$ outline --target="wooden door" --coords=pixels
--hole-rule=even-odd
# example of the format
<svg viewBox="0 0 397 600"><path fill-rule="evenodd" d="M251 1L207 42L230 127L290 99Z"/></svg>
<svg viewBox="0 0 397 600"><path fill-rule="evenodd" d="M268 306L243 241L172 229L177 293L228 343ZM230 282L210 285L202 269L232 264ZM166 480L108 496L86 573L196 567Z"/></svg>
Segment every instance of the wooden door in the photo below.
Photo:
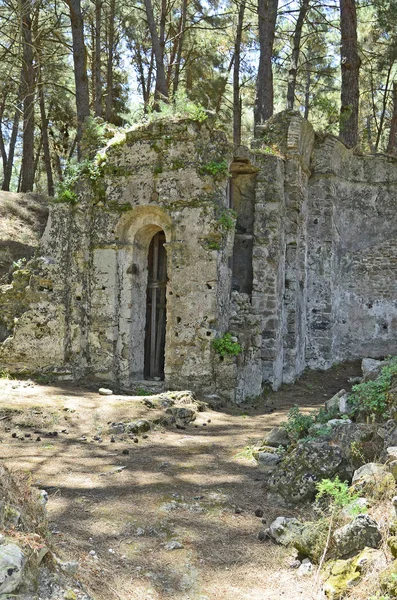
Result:
<svg viewBox="0 0 397 600"><path fill-rule="evenodd" d="M165 233L161 231L154 235L150 244L148 255L148 278L147 293L146 316L145 351L145 367L144 372L145 378L150 379L157 378L164 379L164 363L165 343L166 321L166 287L167 279L166 266Z"/></svg>

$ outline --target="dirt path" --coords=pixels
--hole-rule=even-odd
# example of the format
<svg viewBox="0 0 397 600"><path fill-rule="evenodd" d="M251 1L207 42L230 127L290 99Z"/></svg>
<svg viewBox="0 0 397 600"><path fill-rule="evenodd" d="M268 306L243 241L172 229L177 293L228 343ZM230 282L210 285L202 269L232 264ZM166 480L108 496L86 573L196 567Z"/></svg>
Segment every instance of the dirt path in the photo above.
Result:
<svg viewBox="0 0 397 600"><path fill-rule="evenodd" d="M273 405L277 407L271 414L262 407L221 412L210 411L199 413L197 420L184 430L159 428L139 437L139 443L116 438L114 443L107 431L109 422L143 415L142 398L122 396L104 397L81 388L42 386L29 382L0 380L0 411L6 418L0 421L1 457L9 467L31 472L32 484L49 490L48 514L55 544L62 556L80 561L79 577L86 583L96 600L275 600L279 598L308 600L314 597L314 577L298 577L290 567L292 553L268 543L261 544L256 537L260 529L266 527L255 514L257 508L263 509L266 522L286 512L265 503L262 487L265 476L251 460L235 456L245 447L263 438L265 432L285 418L289 406L296 403L308 409L320 404L342 387L348 388L347 378L358 373L358 364L343 365L323 374L311 373L298 382L266 397L266 407ZM32 433L38 430L46 432L58 431L58 436L45 437ZM183 547L171 550L166 547L169 542L177 542ZM101 435L102 443L93 437Z"/></svg>

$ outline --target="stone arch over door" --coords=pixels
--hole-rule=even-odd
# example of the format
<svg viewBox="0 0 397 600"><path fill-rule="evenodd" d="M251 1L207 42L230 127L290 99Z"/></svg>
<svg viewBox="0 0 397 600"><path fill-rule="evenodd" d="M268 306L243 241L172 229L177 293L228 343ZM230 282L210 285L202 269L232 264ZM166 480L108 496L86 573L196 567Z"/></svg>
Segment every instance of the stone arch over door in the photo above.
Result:
<svg viewBox="0 0 397 600"><path fill-rule="evenodd" d="M145 373L146 314L147 304L148 274L148 261L150 245L155 236L161 232L165 237L165 246L172 241L172 223L169 215L159 207L151 206L140 206L128 212L121 218L116 231L119 242L118 258L117 263L119 287L117 291L116 306L117 316L116 320L117 336L115 359L115 368L121 387L126 388L135 381L144 379ZM169 258L166 254L167 271L171 272L168 266ZM167 331L164 338L167 345Z"/></svg>

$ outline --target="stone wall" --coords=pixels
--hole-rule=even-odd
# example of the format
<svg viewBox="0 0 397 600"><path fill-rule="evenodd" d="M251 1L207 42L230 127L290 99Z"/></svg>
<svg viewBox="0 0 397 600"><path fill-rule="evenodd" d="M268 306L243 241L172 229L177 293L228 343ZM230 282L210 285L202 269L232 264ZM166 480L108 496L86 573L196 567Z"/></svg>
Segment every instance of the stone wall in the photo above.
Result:
<svg viewBox="0 0 397 600"><path fill-rule="evenodd" d="M150 384L144 380L149 246L158 231L165 235L167 277L164 381L155 384L173 388L189 388L208 398L219 397L239 403L259 394L266 383L277 386L294 380L306 366L326 368L337 361L364 356L380 356L396 353L397 304L396 300L397 226L394 218L397 174L397 163L388 157L359 157L332 137L315 136L310 124L294 113L284 112L257 129L252 149L230 147L224 135L205 123L189 121L160 121L135 129L113 142L99 160L100 176L94 185L81 181L77 204L53 203L38 257L16 273L12 284L0 287L0 326L8 333L0 348L0 363L3 368L54 373L61 377L92 379L128 391ZM221 356L214 350L213 341L230 331L242 348L239 356Z"/></svg>

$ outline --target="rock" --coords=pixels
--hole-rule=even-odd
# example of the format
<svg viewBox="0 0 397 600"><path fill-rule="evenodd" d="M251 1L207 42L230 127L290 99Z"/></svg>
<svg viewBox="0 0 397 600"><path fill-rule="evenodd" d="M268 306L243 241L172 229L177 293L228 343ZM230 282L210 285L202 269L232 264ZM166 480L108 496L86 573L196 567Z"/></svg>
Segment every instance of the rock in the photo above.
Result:
<svg viewBox="0 0 397 600"><path fill-rule="evenodd" d="M182 427L187 425L196 419L196 413L193 409L185 407L175 406L167 408L165 412L173 417L175 424Z"/></svg>
<svg viewBox="0 0 397 600"><path fill-rule="evenodd" d="M384 477L388 474L388 470L383 464L377 463L367 463L362 466L354 472L352 480L352 485L362 488L368 483L373 484L376 480Z"/></svg>
<svg viewBox="0 0 397 600"><path fill-rule="evenodd" d="M350 410L348 403L348 395L346 390L342 389L336 394L331 398L325 402L325 407L328 412L332 412L336 411L342 414L347 414Z"/></svg>
<svg viewBox="0 0 397 600"><path fill-rule="evenodd" d="M327 526L325 522L301 522L295 518L279 517L271 523L267 532L273 541L284 546L293 546L298 552L298 558L308 558L318 560L318 554L321 551L323 544L316 544L322 538L326 539L327 531Z"/></svg>
<svg viewBox="0 0 397 600"><path fill-rule="evenodd" d="M362 361L361 366L363 377L363 381L365 382L376 379L380 373L382 368L386 363L385 361L377 360L369 358L364 358Z"/></svg>
<svg viewBox="0 0 397 600"><path fill-rule="evenodd" d="M183 549L183 544L180 543L180 542L173 540L171 541L166 543L165 546L164 546L166 550L170 551L174 550Z"/></svg>
<svg viewBox="0 0 397 600"><path fill-rule="evenodd" d="M113 395L113 391L111 389L103 388L99 388L98 393L101 395L108 396Z"/></svg>
<svg viewBox="0 0 397 600"><path fill-rule="evenodd" d="M369 548L365 548L359 555L353 558L345 560L337 560L328 564L327 571L329 572L323 587L324 594L331 600L338 600L352 587L357 584L360 579L362 574L376 559L378 552Z"/></svg>
<svg viewBox="0 0 397 600"><path fill-rule="evenodd" d="M302 562L300 566L298 567L297 574L300 576L308 576L312 574L314 569L312 563L309 559L305 558Z"/></svg>
<svg viewBox="0 0 397 600"><path fill-rule="evenodd" d="M262 542L269 538L269 536L268 532L262 529L262 530L259 531L258 536L257 536L259 541Z"/></svg>
<svg viewBox="0 0 397 600"><path fill-rule="evenodd" d="M275 471L269 479L269 500L278 502L283 501L289 504L295 504L299 502L313 500L316 494L316 483L325 478L331 478L336 475L343 461L343 455L340 447L322 439L308 442L299 442L294 450L282 458Z"/></svg>
<svg viewBox="0 0 397 600"><path fill-rule="evenodd" d="M287 431L282 427L274 427L269 433L263 440L263 445L271 446L276 448L280 446L286 447L290 444L290 440L288 436Z"/></svg>
<svg viewBox="0 0 397 600"><path fill-rule="evenodd" d="M393 460L397 460L397 446L391 446L393 447L389 447L386 449L387 457L388 459Z"/></svg>
<svg viewBox="0 0 397 600"><path fill-rule="evenodd" d="M361 497L354 500L342 509L342 515L348 518L354 517L358 513L365 513L368 507L368 502L366 498Z"/></svg>
<svg viewBox="0 0 397 600"><path fill-rule="evenodd" d="M382 539L381 533L377 524L370 516L361 514L354 518L352 522L334 532L333 536L336 549L336 555L340 558L347 557L362 550L366 547L373 548L378 548Z"/></svg>
<svg viewBox="0 0 397 600"><path fill-rule="evenodd" d="M120 435L124 433L126 429L126 427L125 423L121 422L114 422L110 425L109 429L111 433L118 435Z"/></svg>
<svg viewBox="0 0 397 600"><path fill-rule="evenodd" d="M127 423L126 428L127 433L131 433L135 434L142 433L149 431L151 427L151 425L149 421L145 419L141 419Z"/></svg>
<svg viewBox="0 0 397 600"><path fill-rule="evenodd" d="M304 525L298 519L279 516L269 526L268 532L272 540L283 546L293 546L295 541L301 534Z"/></svg>
<svg viewBox="0 0 397 600"><path fill-rule="evenodd" d="M0 594L12 593L18 586L22 580L25 563L25 557L21 549L16 544L4 544L0 546Z"/></svg>
<svg viewBox="0 0 397 600"><path fill-rule="evenodd" d="M396 482L397 480L397 460L390 461L387 465L389 471L393 477Z"/></svg>
<svg viewBox="0 0 397 600"><path fill-rule="evenodd" d="M397 596L397 576L396 578L397 570L397 559L391 565L380 574L379 579L380 587L382 591L388 596L393 598Z"/></svg>
<svg viewBox="0 0 397 600"><path fill-rule="evenodd" d="M331 419L327 422L327 426L332 427L346 426L352 424L352 421L349 419Z"/></svg>
<svg viewBox="0 0 397 600"><path fill-rule="evenodd" d="M262 518L264 513L262 509L258 508L255 511L255 516L259 518Z"/></svg>
<svg viewBox="0 0 397 600"><path fill-rule="evenodd" d="M394 558L397 558L397 536L390 536L387 540L387 544Z"/></svg>
<svg viewBox="0 0 397 600"><path fill-rule="evenodd" d="M257 460L260 466L271 467L276 465L280 462L281 458L277 453L274 453L259 451L257 455Z"/></svg>

